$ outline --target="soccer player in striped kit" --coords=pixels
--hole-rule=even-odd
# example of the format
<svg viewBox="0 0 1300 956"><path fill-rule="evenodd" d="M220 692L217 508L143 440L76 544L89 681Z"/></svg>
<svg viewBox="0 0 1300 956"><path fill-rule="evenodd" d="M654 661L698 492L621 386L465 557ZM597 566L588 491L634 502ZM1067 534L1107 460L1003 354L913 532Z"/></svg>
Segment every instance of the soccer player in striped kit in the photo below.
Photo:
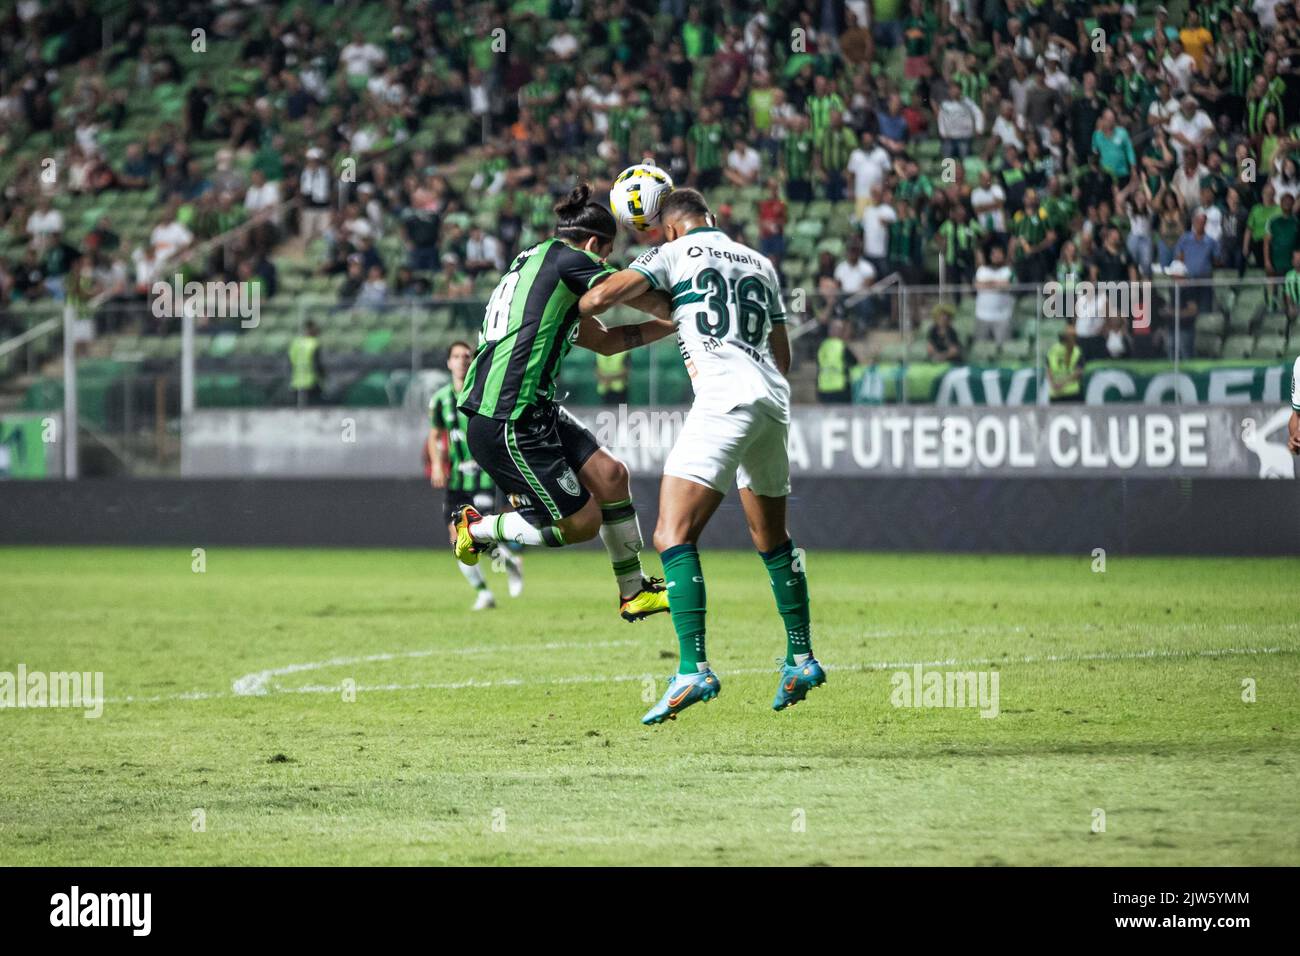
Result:
<svg viewBox="0 0 1300 956"><path fill-rule="evenodd" d="M672 333L667 296L651 291L627 303L657 319L609 330L594 318L579 319L578 301L583 293L615 272L603 260L613 248L617 224L608 208L590 200L590 187L583 183L555 207L557 226L553 236L521 252L498 283L487 306L480 343L461 390L459 407L467 419L466 435L470 452L515 505L516 512L483 515L471 504L462 505L455 514L454 552L460 561L473 566L480 552L504 541L527 546L563 547L599 536L607 549L618 586L620 616L631 622L669 609L662 581L644 576L640 559L643 542L632 500L627 467L599 445L592 433L554 401L562 361L574 344L607 355L653 342Z"/></svg>

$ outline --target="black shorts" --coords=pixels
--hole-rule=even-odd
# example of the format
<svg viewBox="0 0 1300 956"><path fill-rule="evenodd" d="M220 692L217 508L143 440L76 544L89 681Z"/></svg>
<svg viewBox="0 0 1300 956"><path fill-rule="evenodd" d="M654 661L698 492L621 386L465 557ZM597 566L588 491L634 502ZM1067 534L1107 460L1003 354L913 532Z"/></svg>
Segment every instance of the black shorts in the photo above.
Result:
<svg viewBox="0 0 1300 956"><path fill-rule="evenodd" d="M556 404L531 409L515 421L503 421L469 413L466 439L474 459L490 476L519 512L534 526L544 527L577 513L591 497L576 475L600 446L590 431Z"/></svg>
<svg viewBox="0 0 1300 956"><path fill-rule="evenodd" d="M445 523L451 524L456 510L465 505L472 505L481 513L488 513L497 507L497 496L494 489L478 490L474 491L446 489L444 497L444 517Z"/></svg>

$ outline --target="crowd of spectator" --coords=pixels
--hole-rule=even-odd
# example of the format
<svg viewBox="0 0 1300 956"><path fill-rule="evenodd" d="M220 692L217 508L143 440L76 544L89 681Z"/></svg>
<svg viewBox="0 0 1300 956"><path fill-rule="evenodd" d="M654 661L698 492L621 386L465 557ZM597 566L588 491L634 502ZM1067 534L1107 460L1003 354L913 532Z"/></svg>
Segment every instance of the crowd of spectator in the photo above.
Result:
<svg viewBox="0 0 1300 956"><path fill-rule="evenodd" d="M0 196L0 228L25 239L21 256L0 263L3 297L138 296L187 248L242 225L239 241L190 266L216 278L257 278L273 294L277 249L305 244L322 274L337 277L336 308L376 308L419 299L472 298L527 240L546 233L555 196L581 177L605 184L623 165L651 158L681 183L754 196L744 208L718 203L720 225L784 264L791 229L809 201L852 211L826 226L845 235L844 252L823 252L808 276L810 315L828 324L843 317L858 334L888 309L870 287L892 273L910 285L944 281L975 286L977 336L999 342L1016 333L1007 304L1016 285L1132 280L1162 274L1196 280L1223 269L1299 277L1300 26L1295 3L1194 3L1174 17L1162 6L1133 4L1076 0L790 0L712 5L616 0L388 2L386 33L323 30L306 5L125 2L124 42L101 54L96 4L25 0L3 17L1 118L14 132L56 132L60 176L46 184L31 158ZM159 217L146 242L127 250L107 220L73 244L51 197L57 192L151 191ZM1141 323L1084 309L1074 327L1086 355L1162 355L1174 348L1167 322ZM205 28L209 43L239 44L239 66L217 84L151 39L150 23ZM184 91L179 115L117 153L103 148L101 132L120 129L134 99L166 83ZM463 142L444 148L408 145L431 115L469 118ZM1215 305L1208 293L1182 297L1180 349L1193 355L1196 316ZM86 63L68 96L53 102L60 69ZM129 63L125 87L105 77ZM216 144L208 163L192 147Z"/></svg>

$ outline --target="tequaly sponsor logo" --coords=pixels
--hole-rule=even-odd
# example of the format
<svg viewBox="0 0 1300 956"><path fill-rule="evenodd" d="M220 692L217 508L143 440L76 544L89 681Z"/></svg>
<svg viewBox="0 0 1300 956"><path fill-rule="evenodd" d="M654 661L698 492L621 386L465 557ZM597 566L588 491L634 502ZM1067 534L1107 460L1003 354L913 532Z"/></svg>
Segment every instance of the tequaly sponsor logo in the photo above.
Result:
<svg viewBox="0 0 1300 956"><path fill-rule="evenodd" d="M50 925L56 927L130 927L134 936L149 936L151 929L151 893L82 893L77 885L73 885L69 893L56 893L51 898Z"/></svg>

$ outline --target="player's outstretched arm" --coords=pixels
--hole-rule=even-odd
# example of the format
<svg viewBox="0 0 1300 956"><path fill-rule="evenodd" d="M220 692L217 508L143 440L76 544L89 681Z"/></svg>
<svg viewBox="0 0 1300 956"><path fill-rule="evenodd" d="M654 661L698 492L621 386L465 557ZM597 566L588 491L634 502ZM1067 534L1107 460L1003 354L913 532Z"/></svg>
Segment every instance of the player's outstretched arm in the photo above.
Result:
<svg viewBox="0 0 1300 956"><path fill-rule="evenodd" d="M675 332L674 324L666 319L656 319L643 323L607 328L597 319L591 316L585 316L580 319L578 335L575 344L604 355L617 354L661 339Z"/></svg>
<svg viewBox="0 0 1300 956"><path fill-rule="evenodd" d="M644 296L651 291L650 284L644 274L632 269L623 269L596 285L585 293L579 301L579 312L583 317L599 315L618 304L628 304L654 315L660 315L651 308L645 308L640 304ZM650 300L646 299L645 304L657 308ZM665 297L656 295L657 300L662 302Z"/></svg>

